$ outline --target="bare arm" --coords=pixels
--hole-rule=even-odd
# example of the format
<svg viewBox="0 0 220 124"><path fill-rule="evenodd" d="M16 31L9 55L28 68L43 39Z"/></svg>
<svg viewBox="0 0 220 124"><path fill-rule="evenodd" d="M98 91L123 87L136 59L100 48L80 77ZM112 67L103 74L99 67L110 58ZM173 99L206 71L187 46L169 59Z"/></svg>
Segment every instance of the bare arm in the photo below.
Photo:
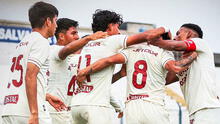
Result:
<svg viewBox="0 0 220 124"><path fill-rule="evenodd" d="M130 46L131 45L140 43L150 41L158 38L163 34L165 33L165 29L163 27L159 27L161 28L158 28L146 31L146 32L141 33L130 36L128 38L126 42L127 46Z"/></svg>
<svg viewBox="0 0 220 124"><path fill-rule="evenodd" d="M121 78L125 76L126 76L126 64L123 64L120 71L113 75L112 80L112 84L119 80Z"/></svg>
<svg viewBox="0 0 220 124"><path fill-rule="evenodd" d="M157 41L153 41L149 43L155 46L157 46L164 49L172 51L186 51L187 50L187 46L185 42L183 41L168 40L161 40Z"/></svg>
<svg viewBox="0 0 220 124"><path fill-rule="evenodd" d="M101 59L97 61L91 65L87 67L84 69L80 70L77 76L77 81L79 82L83 82L85 79L87 74L88 76L89 74L97 72L111 65L116 64L121 64L125 62L125 60L124 56L120 54L118 54L105 58Z"/></svg>
<svg viewBox="0 0 220 124"><path fill-rule="evenodd" d="M119 100L117 100L112 94L110 97L110 103L114 108L116 112L120 112L118 114L118 118L122 118L123 116L123 110Z"/></svg>
<svg viewBox="0 0 220 124"><path fill-rule="evenodd" d="M167 62L165 66L165 67L168 71L172 71L176 73L179 73L187 69L190 64L197 58L197 54L196 52L192 52L192 54L186 57L181 59L181 60L176 61L172 60Z"/></svg>
<svg viewBox="0 0 220 124"><path fill-rule="evenodd" d="M179 78L177 77L175 72L170 71L167 73L166 80L166 85L168 85L177 81L179 81Z"/></svg>
<svg viewBox="0 0 220 124"><path fill-rule="evenodd" d="M176 74L181 72L187 69L190 64L197 58L197 53L195 52L190 53L192 54L188 54L188 56L186 56L180 60L176 61L170 60L172 61L167 62L167 65L166 63L165 68L169 71L166 78L166 85L170 84L179 80L177 76L176 75Z"/></svg>
<svg viewBox="0 0 220 124"><path fill-rule="evenodd" d="M31 115L30 114L29 122L35 123L38 124L38 111L37 94L37 75L39 72L39 68L35 64L31 63L28 62L27 67L27 69L25 77L26 87L26 91L28 102L29 107Z"/></svg>
<svg viewBox="0 0 220 124"><path fill-rule="evenodd" d="M79 50L80 49L89 42L89 41L98 39L103 38L105 38L107 35L107 33L105 32L98 31L100 32L97 32L93 34L83 38L70 43L60 50L58 54L60 59L64 60L66 57L72 53L73 53Z"/></svg>

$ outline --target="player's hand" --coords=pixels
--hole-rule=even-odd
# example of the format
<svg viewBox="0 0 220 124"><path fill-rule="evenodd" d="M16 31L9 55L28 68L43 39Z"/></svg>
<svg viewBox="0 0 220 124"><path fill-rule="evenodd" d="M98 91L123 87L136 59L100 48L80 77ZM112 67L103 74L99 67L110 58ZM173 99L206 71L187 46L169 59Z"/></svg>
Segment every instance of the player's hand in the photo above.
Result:
<svg viewBox="0 0 220 124"><path fill-rule="evenodd" d="M170 31L168 32L167 32L161 35L163 40L171 40L172 39L172 35Z"/></svg>
<svg viewBox="0 0 220 124"><path fill-rule="evenodd" d="M91 40L95 40L107 37L107 35L108 37L107 32L106 32L99 31L95 33L88 36Z"/></svg>
<svg viewBox="0 0 220 124"><path fill-rule="evenodd" d="M50 104L52 106L58 111L67 110L67 109L66 105L58 98L59 97L53 96L47 93L46 95L46 99Z"/></svg>
<svg viewBox="0 0 220 124"><path fill-rule="evenodd" d="M123 116L123 112L121 112L118 114L118 118L122 118Z"/></svg>
<svg viewBox="0 0 220 124"><path fill-rule="evenodd" d="M38 114L31 114L28 121L28 124L39 124L38 119Z"/></svg>

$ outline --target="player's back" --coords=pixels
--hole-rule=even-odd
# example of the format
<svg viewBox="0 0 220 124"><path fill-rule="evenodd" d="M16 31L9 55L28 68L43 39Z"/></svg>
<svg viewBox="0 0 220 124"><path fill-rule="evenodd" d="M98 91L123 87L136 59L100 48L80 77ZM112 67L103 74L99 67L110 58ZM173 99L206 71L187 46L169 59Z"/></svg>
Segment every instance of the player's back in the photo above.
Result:
<svg viewBox="0 0 220 124"><path fill-rule="evenodd" d="M165 65L168 60L173 60L173 55L172 53L155 46L144 44L137 44L139 45L134 45L126 49L121 52L127 59L126 66L128 84L127 91L127 96L128 100L130 100L140 98L151 101L155 103L163 104L165 92L165 80L167 71L165 69Z"/></svg>
<svg viewBox="0 0 220 124"><path fill-rule="evenodd" d="M32 32L31 34L27 36L18 44L16 48L16 52L13 56L11 60L10 76L9 79L6 94L4 101L4 110L3 115L14 115L25 116L29 116L30 113L29 110L27 98L25 87L25 78L27 66L27 62L31 62L33 63L40 68L39 74L37 76L37 91L38 103L39 113L42 113L38 116L49 116L44 114L45 108L45 104L46 92L45 90L47 78L46 79L47 65L49 64L48 59L49 45L49 41L41 36L40 34L36 32ZM45 53L41 57L41 53L37 50L42 48L44 50L40 51Z"/></svg>
<svg viewBox="0 0 220 124"><path fill-rule="evenodd" d="M94 105L109 106L110 101L110 90L112 77L114 69L114 66L110 66L97 73L87 76L86 82L81 89L76 91L77 93L72 100L72 104L70 105ZM102 58L108 57L117 53L119 49L127 47L125 46L126 36L124 35L115 35L106 38L93 41L91 41L82 49L80 58L79 63L79 68L82 69L98 60Z"/></svg>

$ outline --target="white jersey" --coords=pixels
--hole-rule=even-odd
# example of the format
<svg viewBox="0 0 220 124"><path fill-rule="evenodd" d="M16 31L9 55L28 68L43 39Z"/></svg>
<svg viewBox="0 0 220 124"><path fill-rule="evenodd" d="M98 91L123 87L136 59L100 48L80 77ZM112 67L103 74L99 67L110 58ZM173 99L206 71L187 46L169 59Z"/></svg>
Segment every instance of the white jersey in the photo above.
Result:
<svg viewBox="0 0 220 124"><path fill-rule="evenodd" d="M30 62L34 64L40 68L39 72L37 76L37 97L39 117L49 117L49 113L46 107L46 89L48 77L47 74L48 74L49 54L49 41L43 37L40 33L36 32L32 32L31 34L27 36L18 44L16 48L16 52L11 60L11 70L6 93L7 94L4 99L4 106L3 115L12 115L25 116L29 116L30 114L26 92L25 82L25 78L27 66L27 63Z"/></svg>
<svg viewBox="0 0 220 124"><path fill-rule="evenodd" d="M58 55L60 50L65 46L53 45L50 48L50 56L49 54L50 64L49 71L50 73L48 85L48 93L49 93L60 98L66 105L68 105L70 104L70 100L74 93L73 94L75 83L75 79L77 72L78 64L79 54L72 54L68 56L67 57L65 60L61 60ZM57 112L50 104L49 107L50 105L49 109L50 113Z"/></svg>
<svg viewBox="0 0 220 124"><path fill-rule="evenodd" d="M165 80L167 72L165 68L166 63L171 60L175 60L174 59L173 53L155 46L144 44L137 44L139 45L134 45L128 48L121 51L121 54L125 56L126 62L126 70L128 83L127 90L127 100L142 99L143 99L156 103L163 105L164 105L165 85Z"/></svg>
<svg viewBox="0 0 220 124"><path fill-rule="evenodd" d="M78 105L94 105L105 106L109 107L110 105L110 90L111 84L114 68L114 66L111 66L91 75L87 76L86 82L81 89L76 91L76 95L72 98L71 106ZM115 54L121 49L126 47L126 43L127 37L124 35L113 35L115 36L111 36L104 39L100 39L92 41L91 41L82 49L79 64L79 68L82 69L98 60Z"/></svg>
<svg viewBox="0 0 220 124"><path fill-rule="evenodd" d="M198 54L198 56L196 60L192 63L188 70L183 72L178 75L179 77L181 88L184 95L185 100L188 105L188 107L190 114L192 114L197 111L201 109L206 108L220 107L220 102L215 89L216 87L215 80L214 82L215 76L215 69L213 53L204 40L199 38L193 38L193 39L185 41L188 47L187 49L191 50L195 50Z"/></svg>

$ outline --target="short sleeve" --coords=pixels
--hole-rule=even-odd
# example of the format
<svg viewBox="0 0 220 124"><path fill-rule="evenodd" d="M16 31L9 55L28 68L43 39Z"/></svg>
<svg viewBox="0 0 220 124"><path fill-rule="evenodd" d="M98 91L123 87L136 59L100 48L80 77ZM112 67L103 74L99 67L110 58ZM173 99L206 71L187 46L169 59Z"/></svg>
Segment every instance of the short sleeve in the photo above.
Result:
<svg viewBox="0 0 220 124"><path fill-rule="evenodd" d="M51 46L50 47L50 58L56 60L60 61L61 60L59 56L59 54L60 50L65 46L53 45Z"/></svg>
<svg viewBox="0 0 220 124"><path fill-rule="evenodd" d="M126 46L127 36L125 35L115 35L108 37L108 38L106 42L108 45L111 50L112 48L112 51L116 51L114 50L118 51L119 50L128 47Z"/></svg>
<svg viewBox="0 0 220 124"><path fill-rule="evenodd" d="M202 52L206 51L207 47L207 46L204 41L203 39L197 38L194 38L184 41L186 43L187 47L187 51L195 51Z"/></svg>
<svg viewBox="0 0 220 124"><path fill-rule="evenodd" d="M120 51L120 54L124 56L125 60L125 63L127 63L129 56L129 48L125 49L124 49Z"/></svg>
<svg viewBox="0 0 220 124"><path fill-rule="evenodd" d="M171 51L163 50L162 54L161 55L162 66L165 68L166 63L171 60L175 60L174 57L173 53Z"/></svg>
<svg viewBox="0 0 220 124"><path fill-rule="evenodd" d="M40 68L44 62L45 62L49 55L49 41L45 40L47 39L40 38L35 41L34 42L31 47L30 50L29 56L28 58L28 62L30 62L36 65Z"/></svg>

